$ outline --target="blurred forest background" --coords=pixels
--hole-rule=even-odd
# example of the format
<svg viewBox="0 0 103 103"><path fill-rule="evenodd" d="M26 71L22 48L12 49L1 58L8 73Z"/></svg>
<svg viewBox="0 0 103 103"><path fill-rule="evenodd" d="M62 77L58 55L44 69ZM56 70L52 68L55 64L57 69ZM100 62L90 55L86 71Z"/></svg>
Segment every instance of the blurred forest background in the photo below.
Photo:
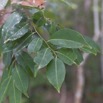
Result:
<svg viewBox="0 0 103 103"><path fill-rule="evenodd" d="M50 85L46 78L44 74L45 71L42 70L35 79L32 79L30 84L29 91L30 98L29 99L24 96L22 102L23 103L103 103L103 55L102 57L103 49L102 51L103 47L103 0L64 0L67 2L63 2L63 0L46 0L46 8L55 13L55 19L54 21L60 25L64 26L65 27L73 29L78 31L84 35L86 35L94 39L101 47L101 53L96 56L93 55L83 54L84 56L84 62L79 66L78 67L74 65L72 66L67 67L66 72L67 70L65 81L62 87L61 92L59 95L56 90ZM0 68L1 72L2 70L2 68Z"/></svg>

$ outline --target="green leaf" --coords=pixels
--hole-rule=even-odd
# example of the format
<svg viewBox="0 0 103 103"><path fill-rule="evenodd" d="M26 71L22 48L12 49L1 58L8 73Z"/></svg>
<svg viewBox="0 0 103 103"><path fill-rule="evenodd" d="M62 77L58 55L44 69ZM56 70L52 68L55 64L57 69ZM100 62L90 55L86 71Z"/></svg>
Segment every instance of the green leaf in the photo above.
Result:
<svg viewBox="0 0 103 103"><path fill-rule="evenodd" d="M8 69L6 68L4 68L2 76L0 83L1 83L10 76L9 73Z"/></svg>
<svg viewBox="0 0 103 103"><path fill-rule="evenodd" d="M88 53L93 53L95 55L98 53L93 49L89 47L84 47L80 49L83 50L81 51Z"/></svg>
<svg viewBox="0 0 103 103"><path fill-rule="evenodd" d="M14 30L15 25L16 25L21 21L22 17L19 13L15 12L11 14L8 18L3 26L2 30L2 34L5 38L4 37L5 41L7 37L5 36L8 36L8 32L12 30L13 28Z"/></svg>
<svg viewBox="0 0 103 103"><path fill-rule="evenodd" d="M78 63L78 65L83 61L83 57L81 52L77 49L74 49L74 53L77 55L77 59L75 61L77 65Z"/></svg>
<svg viewBox="0 0 103 103"><path fill-rule="evenodd" d="M88 47L84 47L80 49L83 50L85 52L92 53L96 55L99 51L100 53L100 47L90 38L86 36L84 36L85 39L89 46Z"/></svg>
<svg viewBox="0 0 103 103"><path fill-rule="evenodd" d="M42 12L40 11L38 12L36 12L33 16L33 21L38 27L43 26L46 22L45 18L44 17Z"/></svg>
<svg viewBox="0 0 103 103"><path fill-rule="evenodd" d="M16 40L15 42L14 51L13 49L14 53L15 53L20 50L26 47L27 47L27 45L31 42L32 38L32 34L35 34L33 33L28 33L26 34L22 37L21 38Z"/></svg>
<svg viewBox="0 0 103 103"><path fill-rule="evenodd" d="M8 96L9 94L9 99L10 103L21 103L21 100L22 94L15 86L15 84L13 80L10 84L9 88L9 92Z"/></svg>
<svg viewBox="0 0 103 103"><path fill-rule="evenodd" d="M65 73L66 73L65 69L65 65L64 64L60 59L56 58L55 59L51 61L49 65L47 67L47 74L46 72L47 76L47 77L50 83L56 88L59 93L60 91L60 89L63 82L65 78Z"/></svg>
<svg viewBox="0 0 103 103"><path fill-rule="evenodd" d="M25 25L19 29L15 30L16 29L13 29L9 31L8 32L6 35L4 43L7 43L9 41L13 41L21 37L27 33L28 32L28 28L29 28L28 24Z"/></svg>
<svg viewBox="0 0 103 103"><path fill-rule="evenodd" d="M15 66L15 68L14 68L12 73L13 79L15 83L15 85L17 88L19 90L27 96L27 91L29 83L29 79L27 73L23 70L24 69L19 66Z"/></svg>
<svg viewBox="0 0 103 103"><path fill-rule="evenodd" d="M16 55L16 59L19 65L20 64L25 70L25 71L31 75L35 74L34 73L34 71L35 67L34 69L35 63L34 64L33 60L26 52L22 52L17 54Z"/></svg>
<svg viewBox="0 0 103 103"><path fill-rule="evenodd" d="M4 8L7 4L9 0L0 0L0 10L4 9Z"/></svg>
<svg viewBox="0 0 103 103"><path fill-rule="evenodd" d="M48 10L44 10L44 16L47 18L51 19L55 19L55 14L49 10L48 12Z"/></svg>
<svg viewBox="0 0 103 103"><path fill-rule="evenodd" d="M8 89L11 79L11 77L9 77L5 79L0 85L0 103L2 103L3 100L6 95Z"/></svg>
<svg viewBox="0 0 103 103"><path fill-rule="evenodd" d="M73 63L76 64L75 59L76 61L77 56L74 52L73 50L67 49L61 49L56 52L58 57L65 63L69 65L72 65Z"/></svg>
<svg viewBox="0 0 103 103"><path fill-rule="evenodd" d="M34 38L36 39L33 39L31 43L28 45L28 51L30 54L35 52L39 51L41 47L43 42L42 39L38 38Z"/></svg>
<svg viewBox="0 0 103 103"><path fill-rule="evenodd" d="M50 26L49 29L47 24L47 28L49 32L51 35L55 33L57 30L57 25L55 23L50 23L52 24L49 24Z"/></svg>
<svg viewBox="0 0 103 103"><path fill-rule="evenodd" d="M53 34L52 33L51 39L59 39L70 40L74 42L81 43L81 45L88 45L82 35L78 32L70 29L65 28L63 29L62 29L58 31Z"/></svg>
<svg viewBox="0 0 103 103"><path fill-rule="evenodd" d="M4 54L10 52L12 52L13 47L13 43L11 42L7 42L9 43L4 44L4 41L2 45L3 47L3 52Z"/></svg>
<svg viewBox="0 0 103 103"><path fill-rule="evenodd" d="M13 41L21 37L28 32L28 28L29 28L28 24L22 25L20 25L19 22L20 24L20 22L22 18L22 16L18 13L15 12L11 14L5 23L2 29L2 34L4 38L4 43L7 43L9 41ZM19 23L19 25L17 28L17 23L18 25Z"/></svg>
<svg viewBox="0 0 103 103"><path fill-rule="evenodd" d="M36 56L34 58L34 62L38 65L38 69L40 69L46 66L53 58L53 56L50 49L49 48L45 48L47 49L44 49L38 52Z"/></svg>
<svg viewBox="0 0 103 103"><path fill-rule="evenodd" d="M63 48L63 47L66 48L82 48L83 47L83 43L82 45L81 43L70 40L62 39L51 39L47 41L51 43L54 45L55 45L59 46Z"/></svg>
<svg viewBox="0 0 103 103"><path fill-rule="evenodd" d="M3 62L5 66L6 67L7 67L11 64L12 58L12 51L8 51L8 52L3 53Z"/></svg>

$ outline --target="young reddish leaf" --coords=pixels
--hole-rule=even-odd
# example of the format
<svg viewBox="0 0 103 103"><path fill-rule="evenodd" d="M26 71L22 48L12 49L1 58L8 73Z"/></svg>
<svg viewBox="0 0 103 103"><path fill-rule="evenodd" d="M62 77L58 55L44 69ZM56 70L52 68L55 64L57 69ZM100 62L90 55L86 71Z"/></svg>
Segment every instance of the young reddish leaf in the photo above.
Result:
<svg viewBox="0 0 103 103"><path fill-rule="evenodd" d="M13 4L14 3L19 4L25 6L35 7L44 8L44 6L45 0L29 0L23 1L25 0L18 2L17 0L13 0L12 3Z"/></svg>

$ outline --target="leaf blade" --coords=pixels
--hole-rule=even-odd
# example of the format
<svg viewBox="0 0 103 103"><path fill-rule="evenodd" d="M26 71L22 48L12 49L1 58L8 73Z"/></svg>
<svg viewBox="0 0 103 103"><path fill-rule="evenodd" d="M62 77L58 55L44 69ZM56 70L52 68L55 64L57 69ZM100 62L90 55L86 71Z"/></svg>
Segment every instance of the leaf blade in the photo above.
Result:
<svg viewBox="0 0 103 103"><path fill-rule="evenodd" d="M9 86L11 79L11 77L6 78L1 84L0 87L0 103L2 103L3 100L5 96Z"/></svg>
<svg viewBox="0 0 103 103"><path fill-rule="evenodd" d="M16 66L14 70L13 69L13 74L12 74L14 82L15 80L15 85L17 88L19 90L27 96L27 92L26 94L28 88L29 82L28 76L25 71L21 68L19 67L21 66Z"/></svg>
<svg viewBox="0 0 103 103"><path fill-rule="evenodd" d="M33 39L32 41L28 46L28 51L29 53L33 53L39 51L41 47L43 42L42 39L38 38Z"/></svg>
<svg viewBox="0 0 103 103"><path fill-rule="evenodd" d="M65 78L65 73L66 73L64 64L61 60L56 57L55 59L51 61L51 62L47 67L47 73L46 71L47 78L49 81L54 87L55 88L56 88L59 93L60 91L60 89L63 82Z"/></svg>
<svg viewBox="0 0 103 103"><path fill-rule="evenodd" d="M88 45L82 35L78 32L71 29L63 28L65 29L58 30L57 32L53 33L50 39L62 39L74 41L80 43L84 45Z"/></svg>
<svg viewBox="0 0 103 103"><path fill-rule="evenodd" d="M9 89L9 93L8 96L9 94L9 99L10 103L21 103L21 99L22 95L20 91L15 87L15 85L14 81L12 81Z"/></svg>
<svg viewBox="0 0 103 103"><path fill-rule="evenodd" d="M69 65L72 65L73 63L76 64L75 59L76 61L77 56L74 52L73 50L65 49L61 49L56 52L58 57L59 58L65 63Z"/></svg>
<svg viewBox="0 0 103 103"><path fill-rule="evenodd" d="M61 46L59 47L66 48L82 48L83 47L83 43L82 45L81 43L70 40L62 39L51 39L47 41L51 43L54 45Z"/></svg>
<svg viewBox="0 0 103 103"><path fill-rule="evenodd" d="M50 49L49 48L45 48L47 49L44 49L39 52L38 52L37 56L34 57L34 62L38 65L38 69L40 69L46 66L53 58L53 56Z"/></svg>

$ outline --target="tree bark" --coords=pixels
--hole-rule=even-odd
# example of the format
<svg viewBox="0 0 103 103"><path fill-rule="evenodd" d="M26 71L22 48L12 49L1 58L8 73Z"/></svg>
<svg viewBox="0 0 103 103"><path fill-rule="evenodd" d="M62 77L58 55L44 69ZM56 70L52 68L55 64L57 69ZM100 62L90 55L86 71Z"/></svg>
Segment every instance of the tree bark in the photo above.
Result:
<svg viewBox="0 0 103 103"><path fill-rule="evenodd" d="M91 4L91 0L84 0L84 9L86 14L88 14L90 9Z"/></svg>
<svg viewBox="0 0 103 103"><path fill-rule="evenodd" d="M102 0L101 4L102 8L101 13L101 41L100 39L101 43L101 53L102 51L101 60L101 74L102 84L103 86L103 0Z"/></svg>
<svg viewBox="0 0 103 103"><path fill-rule="evenodd" d="M62 87L60 99L59 103L66 103L67 97L66 86L65 82L63 86L64 87Z"/></svg>
<svg viewBox="0 0 103 103"><path fill-rule="evenodd" d="M77 83L75 95L74 99L74 103L82 103L82 99L84 86L85 82L84 71L84 66L89 55L90 54L84 53L83 58L84 56L84 60L77 68Z"/></svg>

